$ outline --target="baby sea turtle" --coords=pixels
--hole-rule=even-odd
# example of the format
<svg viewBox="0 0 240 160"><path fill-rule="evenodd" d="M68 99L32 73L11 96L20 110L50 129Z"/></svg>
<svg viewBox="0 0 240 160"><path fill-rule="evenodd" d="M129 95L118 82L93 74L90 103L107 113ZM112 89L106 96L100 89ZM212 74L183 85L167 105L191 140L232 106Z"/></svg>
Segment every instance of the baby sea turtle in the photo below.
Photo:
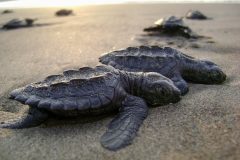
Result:
<svg viewBox="0 0 240 160"><path fill-rule="evenodd" d="M66 9L62 9L58 11L54 14L57 16L68 16L73 14L73 11L71 10Z"/></svg>
<svg viewBox="0 0 240 160"><path fill-rule="evenodd" d="M6 14L13 13L13 11L11 10L5 10L1 12L3 13L1 14Z"/></svg>
<svg viewBox="0 0 240 160"><path fill-rule="evenodd" d="M2 28L5 29L14 29L26 27L30 27L33 26L34 21L36 21L36 19L27 18L25 19L13 19L8 22L4 25L3 26Z"/></svg>
<svg viewBox="0 0 240 160"><path fill-rule="evenodd" d="M204 14L197 10L191 10L189 11L188 11L185 17L188 19L199 20L203 20L208 19Z"/></svg>
<svg viewBox="0 0 240 160"><path fill-rule="evenodd" d="M117 70L110 66L98 66L94 68L85 67L78 70L70 70L63 72L63 75L51 75L41 82L30 84L22 88L17 89L11 92L10 98L14 99L30 106L29 113L23 118L14 123L8 122L0 126L3 128L24 128L36 126L40 124L48 118L52 114L66 117L69 116L78 116L84 114L100 114L115 110L119 110L119 114L111 121L106 132L101 138L101 144L106 148L112 150L117 150L131 143L144 119L145 119L148 113L148 109L147 105L156 106L178 102L180 99L180 92L174 85L171 80L157 73L130 72Z"/></svg>
<svg viewBox="0 0 240 160"><path fill-rule="evenodd" d="M170 16L170 17L163 18L155 22L155 26L147 28L144 29L145 32L153 32L160 33L165 35L176 36L182 36L186 38L194 38L197 36L195 35L194 35L192 31L189 27L185 25L182 18L179 18L174 16Z"/></svg>
<svg viewBox="0 0 240 160"><path fill-rule="evenodd" d="M107 53L101 56L99 60L102 64L110 65L118 69L123 70L134 72L134 71L151 72L157 72L171 79L181 92L182 96L188 92L188 86L186 81L197 83L208 84L218 84L223 82L226 78L226 76L220 68L214 63L207 60L199 60L184 54L172 48L168 47L160 48L162 47L154 46L149 47L147 46L142 46L138 47L131 47L124 49Z"/></svg>

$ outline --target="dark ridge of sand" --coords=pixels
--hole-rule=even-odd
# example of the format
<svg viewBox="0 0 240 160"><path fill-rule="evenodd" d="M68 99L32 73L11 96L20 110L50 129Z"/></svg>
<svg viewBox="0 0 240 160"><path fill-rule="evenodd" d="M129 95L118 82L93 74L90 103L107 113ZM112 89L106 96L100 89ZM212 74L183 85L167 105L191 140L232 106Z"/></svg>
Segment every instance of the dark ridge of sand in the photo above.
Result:
<svg viewBox="0 0 240 160"><path fill-rule="evenodd" d="M196 41L195 47L186 45L178 49L185 53L195 57L209 59L220 65L229 77L223 85L212 85L190 84L190 91L179 103L150 109L149 115L145 121L132 145L117 152L110 152L101 147L99 140L113 116L91 118L84 120L79 119L70 121L64 120L51 119L41 126L28 129L16 130L0 129L0 160L45 159L57 160L94 159L115 159L184 160L190 159L203 160L213 159L232 160L240 159L240 108L239 104L240 94L240 66L239 62L240 58L240 4L234 4L161 4L157 5L141 5L85 6L73 8L75 16L58 18L54 14L57 9L19 9L8 15L0 16L0 24L4 23L10 19L20 17L38 18L41 23L60 23L55 25L40 27L27 28L9 31L0 31L0 118L0 122L21 116L28 107L7 99L9 91L20 86L36 81L42 80L46 76L59 73L66 69L77 68L84 66L94 66L98 64L98 57L103 53L113 49L140 45L144 42L138 41L139 35L143 34L142 29L150 25L159 18L170 15L182 16L190 9L197 9L214 19L205 21L194 21L186 20L187 24L198 34L212 37L205 41ZM146 37L146 43L150 42L160 44L161 42L153 41L151 37ZM206 43L210 41L215 43ZM171 46L171 43L166 45Z"/></svg>

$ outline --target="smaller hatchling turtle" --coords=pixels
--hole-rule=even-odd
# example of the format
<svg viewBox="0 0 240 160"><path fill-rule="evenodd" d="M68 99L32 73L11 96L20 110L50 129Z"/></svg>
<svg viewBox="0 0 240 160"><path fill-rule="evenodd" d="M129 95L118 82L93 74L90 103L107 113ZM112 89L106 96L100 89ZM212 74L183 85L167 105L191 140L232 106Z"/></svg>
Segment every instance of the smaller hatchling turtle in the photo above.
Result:
<svg viewBox="0 0 240 160"><path fill-rule="evenodd" d="M60 9L62 10L58 10L55 14L57 16L68 16L73 14L73 11L72 10L64 9Z"/></svg>
<svg viewBox="0 0 240 160"><path fill-rule="evenodd" d="M53 114L66 117L71 116L80 116L85 114L90 115L102 114L110 111L119 110L118 114L110 123L107 130L101 138L101 144L106 148L110 150L117 150L131 143L144 119L147 117L148 111L147 104L151 106L157 106L180 101L180 92L174 85L171 80L157 73L130 72L118 70L110 66L103 66L105 65L93 68L85 67L78 70L70 70L66 71L61 75L53 75L48 77L44 80L39 82L30 84L22 88L17 89L11 92L11 98L30 106L28 114L15 122L7 122L0 125L3 128L25 128L39 125Z"/></svg>
<svg viewBox="0 0 240 160"><path fill-rule="evenodd" d="M186 38L195 38L196 36L189 27L185 25L182 18L180 18L173 16L169 16L171 17L162 18L155 22L155 26L149 27L150 28L145 28L144 31L147 32L151 33L154 32L166 35L173 36L182 36Z"/></svg>
<svg viewBox="0 0 240 160"><path fill-rule="evenodd" d="M185 17L188 19L199 20L204 20L208 19L204 14L197 10L191 10L187 12Z"/></svg>
<svg viewBox="0 0 240 160"><path fill-rule="evenodd" d="M3 26L2 28L5 29L15 29L20 28L29 27L33 26L34 21L38 20L36 19L27 18L25 19L13 19L8 22L4 25Z"/></svg>
<svg viewBox="0 0 240 160"><path fill-rule="evenodd" d="M142 46L138 47L129 47L125 49L115 51L103 54L99 59L100 62L107 65L110 65L118 69L123 70L134 72L156 72L161 74L171 79L181 92L182 96L188 92L188 86L186 81L197 83L206 84L219 84L226 80L226 76L220 68L214 63L210 61L206 60L202 60L196 59L181 52L175 49L169 47L147 46Z"/></svg>

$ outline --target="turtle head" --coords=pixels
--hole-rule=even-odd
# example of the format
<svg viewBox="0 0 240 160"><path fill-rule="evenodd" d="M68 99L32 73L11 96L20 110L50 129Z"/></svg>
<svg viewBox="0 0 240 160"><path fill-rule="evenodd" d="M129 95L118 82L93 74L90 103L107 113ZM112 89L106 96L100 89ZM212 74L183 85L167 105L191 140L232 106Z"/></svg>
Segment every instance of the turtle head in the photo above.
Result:
<svg viewBox="0 0 240 160"><path fill-rule="evenodd" d="M153 106L158 106L167 104L171 103L175 103L179 101L181 98L181 94L179 89L175 86L171 80L157 73L153 73L149 72L151 73L147 73L142 84L141 88L141 95L147 102L149 104Z"/></svg>
<svg viewBox="0 0 240 160"><path fill-rule="evenodd" d="M210 84L219 84L225 81L226 79L226 74L214 63L210 61L206 60L202 60L197 62L199 63L197 64L191 68L184 71L183 74L184 79L188 80L189 81L197 83Z"/></svg>

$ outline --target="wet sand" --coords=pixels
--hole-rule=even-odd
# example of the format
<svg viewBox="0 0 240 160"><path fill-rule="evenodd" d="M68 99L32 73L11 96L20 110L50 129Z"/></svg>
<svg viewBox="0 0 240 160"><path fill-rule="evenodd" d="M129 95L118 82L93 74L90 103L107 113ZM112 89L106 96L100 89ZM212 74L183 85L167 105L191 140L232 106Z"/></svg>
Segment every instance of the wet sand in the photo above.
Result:
<svg viewBox="0 0 240 160"><path fill-rule="evenodd" d="M149 115L140 129L137 137L130 146L117 152L110 152L101 147L99 140L106 129L106 126L115 115L101 117L64 120L51 119L42 125L34 128L18 130L0 129L0 160L36 159L69 160L82 159L160 159L164 160L209 159L240 159L240 108L239 104L240 94L240 63L240 5L206 4L160 4L155 5L84 6L73 8L76 15L67 17L55 17L54 14L57 9L20 9L10 14L0 15L0 25L13 18L20 17L38 18L37 23L51 24L51 25L7 31L0 31L0 122L19 117L28 107L7 99L8 93L13 89L35 81L41 80L48 75L60 73L64 70L86 66L94 66L98 64L98 58L101 54L110 50L145 44L170 46L176 48L192 56L211 60L218 64L229 77L223 85L212 85L190 84L190 91L179 103L150 109ZM213 19L204 21L196 21L186 20L185 22L198 34L211 37L194 42L184 41L183 45L172 43L166 43L165 39L146 36L141 29L152 25L155 20L165 16L173 15L182 16L190 9L198 9Z"/></svg>

